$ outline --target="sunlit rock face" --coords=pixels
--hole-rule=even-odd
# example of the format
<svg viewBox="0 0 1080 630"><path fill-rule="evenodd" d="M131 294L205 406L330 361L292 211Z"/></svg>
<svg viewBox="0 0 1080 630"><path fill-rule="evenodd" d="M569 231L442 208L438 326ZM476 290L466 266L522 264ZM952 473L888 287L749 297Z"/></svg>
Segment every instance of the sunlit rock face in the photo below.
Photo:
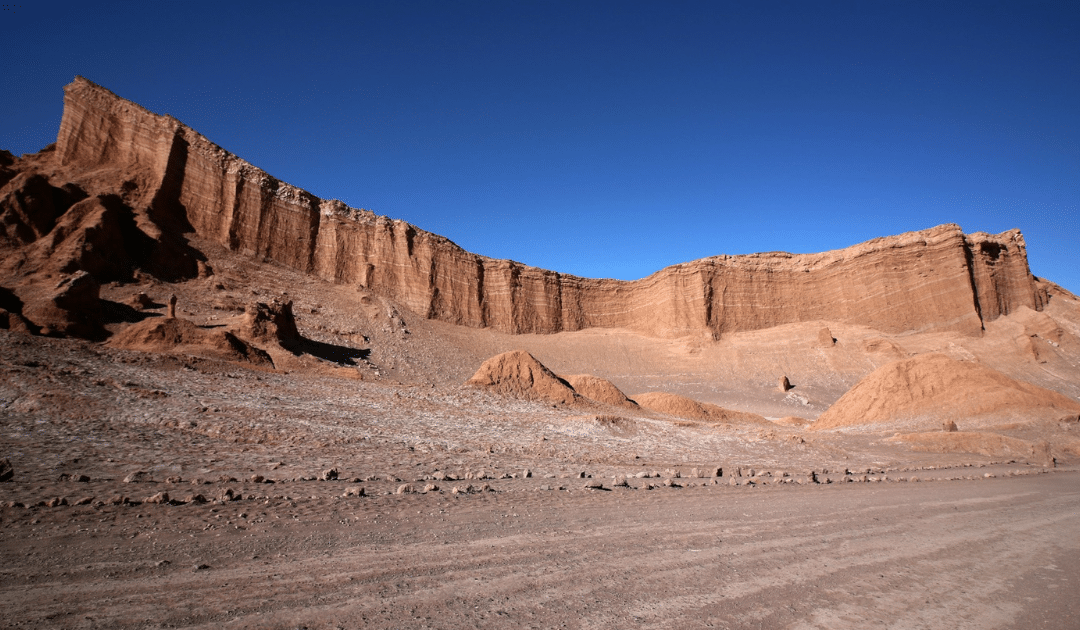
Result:
<svg viewBox="0 0 1080 630"><path fill-rule="evenodd" d="M273 177L219 147L172 117L156 115L80 77L65 88L65 109L53 159L68 179L79 182L93 172L95 181L138 190L147 207L147 215L159 228L191 231L242 253L263 258L338 283L354 284L397 301L426 317L473 327L488 327L511 333L549 333L596 327L619 327L659 337L723 334L803 321L826 320L869 326L885 332L945 330L979 335L985 323L1023 306L1040 310L1046 297L1029 271L1024 240L1019 231L965 234L954 224L874 240L837 251L804 255L780 253L712 257L673 266L636 281L586 279L469 253L443 237L331 200L323 200Z"/></svg>

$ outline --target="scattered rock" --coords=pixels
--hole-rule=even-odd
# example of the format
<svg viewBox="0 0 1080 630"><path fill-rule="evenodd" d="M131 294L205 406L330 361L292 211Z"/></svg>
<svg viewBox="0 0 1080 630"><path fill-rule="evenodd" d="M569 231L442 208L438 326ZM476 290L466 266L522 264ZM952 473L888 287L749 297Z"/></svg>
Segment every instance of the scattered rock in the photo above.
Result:
<svg viewBox="0 0 1080 630"><path fill-rule="evenodd" d="M785 375L780 377L778 384L778 390L781 392L786 392L793 388L787 376Z"/></svg>
<svg viewBox="0 0 1080 630"><path fill-rule="evenodd" d="M143 500L144 503L155 504L168 504L170 501L169 495L165 492L159 492Z"/></svg>
<svg viewBox="0 0 1080 630"><path fill-rule="evenodd" d="M409 484L402 484L396 489L395 494L400 495L406 494L410 494L416 492L413 486Z"/></svg>
<svg viewBox="0 0 1080 630"><path fill-rule="evenodd" d="M78 506L84 505L88 505L92 503L95 498L91 496L87 496L79 499L72 504Z"/></svg>
<svg viewBox="0 0 1080 630"><path fill-rule="evenodd" d="M957 432L958 428L955 422L951 420L943 422L942 430L945 432Z"/></svg>
<svg viewBox="0 0 1080 630"><path fill-rule="evenodd" d="M134 308L141 310L155 306L153 301L145 292L139 292L135 294L128 300L128 304Z"/></svg>
<svg viewBox="0 0 1080 630"><path fill-rule="evenodd" d="M128 474L123 480L124 483L146 483L152 481L152 476L149 472L143 471L138 471Z"/></svg>
<svg viewBox="0 0 1080 630"><path fill-rule="evenodd" d="M5 482L13 480L14 474L13 466L8 459L2 459L0 462L0 482Z"/></svg>

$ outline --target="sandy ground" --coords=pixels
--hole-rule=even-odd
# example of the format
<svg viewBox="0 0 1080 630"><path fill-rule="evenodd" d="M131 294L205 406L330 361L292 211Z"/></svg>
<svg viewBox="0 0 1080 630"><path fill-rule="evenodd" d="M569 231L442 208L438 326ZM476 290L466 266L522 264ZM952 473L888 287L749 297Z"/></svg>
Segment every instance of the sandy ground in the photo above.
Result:
<svg viewBox="0 0 1080 630"><path fill-rule="evenodd" d="M966 454L915 453L874 433L844 434L704 426L635 415L616 417L493 396L461 385L415 385L258 370L197 358L148 355L77 341L31 338L0 330L1 449L16 471L0 490L0 626L35 628L243 627L274 628L652 627L657 628L1076 628L1079 617L1074 593L1080 581L1080 471L1069 461L1056 468ZM137 471L146 474L138 483L123 480ZM338 480L317 479L333 467Z"/></svg>
<svg viewBox="0 0 1080 630"><path fill-rule="evenodd" d="M198 505L77 506L3 510L0 591L4 627L460 628L464 627L585 628L1077 628L1080 612L1075 593L1080 581L1080 477L1075 471L1047 474L912 483L886 482L754 487L705 485L684 488L588 490L573 482L566 491L492 482L493 491L468 495L432 494L339 497L347 482L284 482L272 491L280 497Z"/></svg>

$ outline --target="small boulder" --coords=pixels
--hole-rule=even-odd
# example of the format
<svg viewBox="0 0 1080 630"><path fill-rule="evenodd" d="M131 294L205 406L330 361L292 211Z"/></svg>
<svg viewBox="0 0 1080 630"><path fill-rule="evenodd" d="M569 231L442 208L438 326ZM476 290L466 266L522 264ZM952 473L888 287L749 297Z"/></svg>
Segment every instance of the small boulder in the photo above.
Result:
<svg viewBox="0 0 1080 630"><path fill-rule="evenodd" d="M331 468L326 470L321 473L319 479L324 481L337 480L339 475L339 471L335 468Z"/></svg>
<svg viewBox="0 0 1080 630"><path fill-rule="evenodd" d="M134 308L141 310L154 306L153 300L144 292L139 292L135 294L128 300L128 304Z"/></svg>
<svg viewBox="0 0 1080 630"><path fill-rule="evenodd" d="M124 483L144 483L152 481L152 477L150 473L145 471L138 471L128 474L123 480Z"/></svg>
<svg viewBox="0 0 1080 630"><path fill-rule="evenodd" d="M832 347L835 345L836 341L829 328L826 327L819 330L818 335L818 345L822 347Z"/></svg>
<svg viewBox="0 0 1080 630"><path fill-rule="evenodd" d="M12 481L14 475L13 467L8 459L2 459L0 462L0 482Z"/></svg>
<svg viewBox="0 0 1080 630"><path fill-rule="evenodd" d="M785 375L780 377L778 384L778 391L782 392L786 392L793 388L787 376Z"/></svg>
<svg viewBox="0 0 1080 630"><path fill-rule="evenodd" d="M958 428L955 422L951 420L943 422L942 431L947 432L957 432Z"/></svg>
<svg viewBox="0 0 1080 630"><path fill-rule="evenodd" d="M169 495L165 492L159 492L145 499L144 498L144 503L153 504L167 504L171 501Z"/></svg>

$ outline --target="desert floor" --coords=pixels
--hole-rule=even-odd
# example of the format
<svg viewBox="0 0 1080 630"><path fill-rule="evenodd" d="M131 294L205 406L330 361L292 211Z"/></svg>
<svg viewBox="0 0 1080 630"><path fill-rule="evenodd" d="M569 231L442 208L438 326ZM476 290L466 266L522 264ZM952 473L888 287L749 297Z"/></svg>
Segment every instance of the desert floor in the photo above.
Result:
<svg viewBox="0 0 1080 630"><path fill-rule="evenodd" d="M0 489L0 627L73 628L221 627L272 628L652 627L657 628L1076 628L1080 623L1080 469L1068 461L1056 468L974 455L915 453L875 433L821 433L681 424L640 415L614 416L498 397L454 383L408 384L256 369L194 357L149 355L80 341L33 338L0 330L1 449L16 471ZM320 480L332 468L339 479Z"/></svg>

